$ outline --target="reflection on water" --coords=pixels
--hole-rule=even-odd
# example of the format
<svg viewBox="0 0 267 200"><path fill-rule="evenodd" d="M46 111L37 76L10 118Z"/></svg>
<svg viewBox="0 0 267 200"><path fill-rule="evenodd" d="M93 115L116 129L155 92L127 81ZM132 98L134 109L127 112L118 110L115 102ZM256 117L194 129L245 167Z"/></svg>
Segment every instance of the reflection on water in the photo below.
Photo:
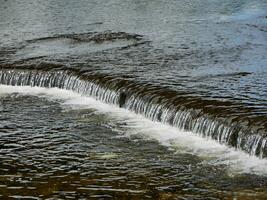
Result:
<svg viewBox="0 0 267 200"><path fill-rule="evenodd" d="M130 114L124 113L118 119L112 113L108 114L108 108L103 107L103 104L97 105L89 100L65 92L42 90L19 88L13 89L2 88L1 100L3 108L1 114L0 141L1 145L0 154L0 193L2 198L11 197L15 199L26 198L32 199L57 198L71 198L136 199L215 199L228 198L249 199L254 198L263 199L267 197L266 191L267 185L265 174L254 175L250 173L231 173L231 169L224 163L217 162L216 153L212 157L190 150L184 151L181 143L165 146L157 141L168 141L169 134L165 132L155 140L157 132L167 131L172 129L164 129L163 124L154 130L150 127L145 128L150 122L135 124L129 118ZM146 130L151 137L144 135L141 130ZM42 97L28 96L27 93L35 94ZM62 100L57 100L60 94L65 96ZM21 91L26 94L15 93ZM107 113L100 113L101 109ZM10 91L8 95L6 91Z"/></svg>

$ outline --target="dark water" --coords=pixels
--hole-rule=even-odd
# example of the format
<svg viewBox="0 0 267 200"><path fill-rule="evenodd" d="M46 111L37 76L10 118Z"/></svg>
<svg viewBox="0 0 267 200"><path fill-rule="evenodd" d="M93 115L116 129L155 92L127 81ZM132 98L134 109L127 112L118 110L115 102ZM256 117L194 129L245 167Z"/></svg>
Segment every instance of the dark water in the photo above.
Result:
<svg viewBox="0 0 267 200"><path fill-rule="evenodd" d="M204 162L203 158L189 153L177 153L153 139L145 139L140 135L126 135L130 130L119 128L122 121L116 120L109 115L97 113L95 109L74 107L62 104L59 100L49 100L43 97L30 96L14 92L9 94L1 94L2 109L1 114L0 187L1 198L25 199L45 199L49 198L84 199L187 199L266 199L266 192L267 186L266 177L244 174L230 175L226 165L215 165L210 162ZM112 127L117 126L117 131Z"/></svg>
<svg viewBox="0 0 267 200"><path fill-rule="evenodd" d="M102 102L133 111L125 115L139 114L161 125L156 129L152 124L143 133L145 125L140 122L133 124L121 117L109 119L114 110L100 114L89 110L62 110L61 102L37 97L43 94L30 90L26 95L21 87L15 87L14 92L7 92L14 89L0 85L0 91L7 96L1 97L2 102L0 127L1 155L1 183L0 190L4 197L18 195L46 197L73 197L87 198L91 195L107 195L100 198L159 198L163 199L184 198L192 199L205 197L249 199L258 197L262 199L266 198L266 183L264 179L266 173L267 141L267 4L266 0L210 1L190 0L146 1L132 0L96 1L90 0L74 1L32 1L0 0L0 84L19 86L57 87L87 96L92 96ZM137 136L128 136L133 132L141 133ZM192 148L182 153L179 149ZM143 138L148 133L150 139ZM23 95L14 95L18 92Z"/></svg>

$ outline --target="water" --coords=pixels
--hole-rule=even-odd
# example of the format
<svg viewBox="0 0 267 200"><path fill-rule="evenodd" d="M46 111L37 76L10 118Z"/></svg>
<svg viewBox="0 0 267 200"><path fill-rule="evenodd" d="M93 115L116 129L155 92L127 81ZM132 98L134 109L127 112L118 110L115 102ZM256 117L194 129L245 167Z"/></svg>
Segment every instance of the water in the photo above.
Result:
<svg viewBox="0 0 267 200"><path fill-rule="evenodd" d="M245 151L251 155L256 155L263 159L266 155L266 137L252 130L246 129L241 125L229 120L209 117L198 111L199 109L190 110L184 105L191 103L176 96L178 94L167 93L170 91L157 88L144 88L131 82L126 82L122 80L89 74L84 73L81 75L74 74L73 72L63 71L44 72L40 71L2 70L0 73L0 80L2 84L18 86L32 86L53 88L55 87L77 92L82 95L89 96L108 104L113 104L142 115L153 121L156 121L176 127L184 131L191 131L203 137L217 140L219 143L226 144ZM159 93L157 95L153 94L155 92Z"/></svg>
<svg viewBox="0 0 267 200"><path fill-rule="evenodd" d="M75 1L23 1L0 0L0 67L1 119L0 123L1 157L1 177L0 196L16 198L29 197L50 198L127 198L190 199L209 197L215 198L266 199L266 191L267 123L267 73L266 69L267 57L267 27L266 20L267 0L249 0L229 1L209 0L204 3L198 0L188 1L169 0L165 1L95 1L91 0Z"/></svg>
<svg viewBox="0 0 267 200"><path fill-rule="evenodd" d="M83 97L79 94L62 90L25 87L1 86L0 90L2 106L1 119L2 123L1 132L1 176L1 185L0 189L2 197L24 198L23 197L44 199L49 198L115 198L122 199L137 198L148 199L152 198L189 199L239 198L246 199L256 198L261 199L266 198L266 189L267 161L251 157L243 153L218 144L211 140L206 140L189 133L185 133L171 127L150 121L139 115L131 113L126 110L105 104L88 97Z"/></svg>

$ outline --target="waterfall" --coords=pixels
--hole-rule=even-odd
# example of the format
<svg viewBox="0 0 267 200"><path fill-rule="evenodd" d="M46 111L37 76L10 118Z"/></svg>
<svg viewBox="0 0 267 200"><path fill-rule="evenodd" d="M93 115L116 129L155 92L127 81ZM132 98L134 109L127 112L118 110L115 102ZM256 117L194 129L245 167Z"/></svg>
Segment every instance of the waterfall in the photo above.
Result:
<svg viewBox="0 0 267 200"><path fill-rule="evenodd" d="M51 88L56 87L62 89L74 91L83 95L93 97L102 102L119 106L145 116L146 118L176 127L184 131L190 131L200 136L218 141L219 143L228 145L247 152L252 155L255 155L261 158L267 157L267 137L244 129L244 128L236 123L229 123L226 118L219 118L204 112L200 109L187 108L178 102L173 98L162 97L156 90L151 90L137 84L125 82L124 80L110 77L93 74L83 74L72 71L51 71L29 70L16 70L2 69L0 72L0 84L19 86L26 86Z"/></svg>
<svg viewBox="0 0 267 200"><path fill-rule="evenodd" d="M0 70L0 83L6 85L21 86L42 87L51 88L56 87L61 89L70 90L84 95L91 96L105 103L118 104L119 93L100 86L100 85L84 80L80 79L77 75L73 75L68 73L64 73L64 71L47 72L39 71L28 71L6 70Z"/></svg>

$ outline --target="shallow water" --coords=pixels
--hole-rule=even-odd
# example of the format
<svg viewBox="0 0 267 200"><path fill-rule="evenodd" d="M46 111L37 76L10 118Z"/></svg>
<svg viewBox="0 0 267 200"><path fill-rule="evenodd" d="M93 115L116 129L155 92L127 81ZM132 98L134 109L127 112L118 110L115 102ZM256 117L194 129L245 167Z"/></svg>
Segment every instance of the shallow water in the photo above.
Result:
<svg viewBox="0 0 267 200"><path fill-rule="evenodd" d="M211 0L204 4L200 1L178 1L170 0L166 3L159 1L71 1L67 3L63 1L7 1L1 0L0 13L0 60L1 68L38 68L42 70L52 69L72 69L91 72L132 81L142 84L144 88L158 86L178 93L177 95L185 94L185 98L189 95L199 100L189 98L187 102L196 101L189 107L195 109L201 103L204 110L210 115L209 108L216 110L221 103L231 104L230 109L223 113L224 109L219 109L223 116L230 116L242 124L252 124L252 128L264 136L267 130L266 117L266 105L267 97L266 72L267 31L266 18L267 2L262 0L249 1L245 0L233 2L228 0L224 2Z"/></svg>
<svg viewBox="0 0 267 200"><path fill-rule="evenodd" d="M1 11L0 38L2 50L2 65L9 62L18 67L23 64L39 65L40 68L45 68L41 63L52 64L63 64L64 68L72 67L83 68L111 75L126 75L144 83L151 83L167 87L177 91L186 91L191 94L208 98L237 102L243 106L253 107L256 111L266 113L266 61L267 31L266 20L267 0L256 0L252 1L242 0L236 2L211 0L204 4L200 1L178 1L170 0L166 3L159 1L78 1L35 1L7 1L1 0ZM95 43L95 39L87 40L91 33L103 34L107 31L130 33L114 40L110 40L102 36L104 41ZM129 34L138 34L143 38L141 42L134 39L129 39ZM72 40L74 34L79 40Z"/></svg>

